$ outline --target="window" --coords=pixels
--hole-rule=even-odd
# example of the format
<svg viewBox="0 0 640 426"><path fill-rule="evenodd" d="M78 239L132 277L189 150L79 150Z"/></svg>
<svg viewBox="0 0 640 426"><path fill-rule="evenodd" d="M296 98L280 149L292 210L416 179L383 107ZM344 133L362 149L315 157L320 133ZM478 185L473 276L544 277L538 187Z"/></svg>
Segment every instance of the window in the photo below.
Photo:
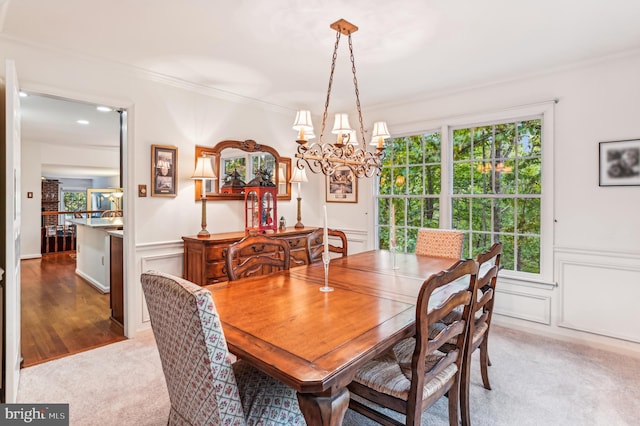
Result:
<svg viewBox="0 0 640 426"><path fill-rule="evenodd" d="M506 269L538 274L540 270L541 169L542 165L541 150L541 119L530 120L456 129L452 131L452 184L451 204L453 228L466 231L465 244L463 252L464 257L474 257L497 241L503 242L503 264Z"/></svg>
<svg viewBox="0 0 640 426"><path fill-rule="evenodd" d="M418 229L422 227L459 229L465 232L464 257L473 257L497 241L503 242L503 264L507 273L532 282L550 282L552 270L553 212L553 168L544 166L552 163L553 141L553 104L549 102L497 113L471 117L459 117L439 123L439 131L425 132L406 132L410 135L389 140L378 185L377 204L377 246L384 249L389 248L389 233L390 205L394 205L398 251L413 252Z"/></svg>
<svg viewBox="0 0 640 426"><path fill-rule="evenodd" d="M378 247L389 248L390 207L392 202L395 210L397 251L414 252L418 229L422 227L439 228L441 176L441 157L440 153L441 139L439 131L425 134L393 139L386 151L379 184L378 211L379 226L378 231Z"/></svg>
<svg viewBox="0 0 640 426"><path fill-rule="evenodd" d="M86 193L83 191L63 191L63 205L64 211L72 212L79 211L83 211L87 210Z"/></svg>

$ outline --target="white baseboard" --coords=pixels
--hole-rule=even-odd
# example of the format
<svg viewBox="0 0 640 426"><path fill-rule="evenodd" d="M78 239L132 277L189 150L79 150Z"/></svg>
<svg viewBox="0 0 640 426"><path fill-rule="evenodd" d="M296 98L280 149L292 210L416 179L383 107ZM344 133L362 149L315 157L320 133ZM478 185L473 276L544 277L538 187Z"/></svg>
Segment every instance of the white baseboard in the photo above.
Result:
<svg viewBox="0 0 640 426"><path fill-rule="evenodd" d="M36 253L38 254L27 254L21 255L20 259L23 260L33 259L42 258L42 254L40 253Z"/></svg>
<svg viewBox="0 0 640 426"><path fill-rule="evenodd" d="M586 345L591 347L627 355L640 359L640 344L632 342L574 330L536 323L500 315L494 312L492 322L497 325L512 329L526 332L567 342Z"/></svg>
<svg viewBox="0 0 640 426"><path fill-rule="evenodd" d="M75 273L84 279L90 284L96 288L99 291L104 294L109 293L110 291L110 287L103 285L105 284L100 283L91 277L81 271L77 269L76 268Z"/></svg>

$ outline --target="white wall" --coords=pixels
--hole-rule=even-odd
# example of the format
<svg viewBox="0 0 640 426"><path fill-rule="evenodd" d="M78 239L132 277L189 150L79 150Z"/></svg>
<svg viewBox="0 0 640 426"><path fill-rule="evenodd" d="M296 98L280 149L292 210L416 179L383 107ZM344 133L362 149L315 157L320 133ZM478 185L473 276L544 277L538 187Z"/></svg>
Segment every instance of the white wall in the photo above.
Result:
<svg viewBox="0 0 640 426"><path fill-rule="evenodd" d="M262 104L178 82L160 82L157 77L118 65L56 51L49 51L0 38L1 59L14 59L22 87L27 90L95 103L125 108L128 113L128 122L124 180L125 194L125 250L126 285L125 306L127 321L124 332L131 336L139 329L149 326L143 323L143 303L139 281L140 270L151 267L180 274L182 259L181 235L195 235L200 229L201 205L195 199L194 183L190 178L195 162L195 144L211 146L224 139L254 139L259 143L271 145L284 156L293 156L296 146L291 126L295 111ZM178 194L176 198L158 197L137 198L137 184L145 184L150 188L150 157L152 144L178 146ZM242 201L226 202L209 202L207 219L209 232L240 230L244 225ZM32 215L33 229L40 229L40 199L35 198L24 206L24 216ZM284 215L291 224L295 223L296 207L295 200L278 202L279 215ZM84 163L88 156L60 149L55 152L39 154L50 162L58 160L49 156L71 156ZM33 168L29 176L40 176L40 171ZM34 253L39 253L39 246L28 249ZM39 180L33 194L40 192ZM24 171L31 167L23 161ZM26 211L32 203L34 211Z"/></svg>
<svg viewBox="0 0 640 426"><path fill-rule="evenodd" d="M367 111L370 118L387 120L392 133L397 129L418 131L427 130L424 123L441 121L445 118L502 110L553 99L560 100L555 107L555 201L554 276L558 287L512 280L501 280L501 292L496 299L497 309L503 313L498 322L571 337L580 340L596 341L640 351L640 345L627 342L640 342L640 312L633 305L640 295L640 187L598 187L598 142L640 138L640 53L636 53L607 59L544 75L459 92ZM596 335L614 336L625 340L618 341L600 338ZM344 225L357 227L357 220Z"/></svg>
<svg viewBox="0 0 640 426"><path fill-rule="evenodd" d="M37 258L41 256L41 203L42 199L41 182L41 172L40 153L40 145L23 141L21 148L21 192L22 202L21 231L21 251L20 255L22 259L31 258ZM27 195L30 191L33 195L33 198L28 198Z"/></svg>
<svg viewBox="0 0 640 426"><path fill-rule="evenodd" d="M21 259L36 258L41 256L41 188L42 164L62 164L72 166L90 166L119 168L119 149L111 149L83 148L79 147L73 148L63 145L54 146L26 140L22 140L23 153L21 163L22 169L21 177L23 186L22 195L22 205L24 206L21 223ZM105 177L87 185L102 188L119 187L119 179L115 177ZM28 191L33 193L33 198L27 198ZM77 190L77 183L70 184ZM65 184L61 179L61 184ZM58 207L62 209L62 204Z"/></svg>
<svg viewBox="0 0 640 426"><path fill-rule="evenodd" d="M589 289L604 288L602 298L611 299L621 294L636 301L640 295L640 223L637 219L640 203L639 187L615 188L598 188L598 142L640 137L640 77L640 55L636 54L550 74L389 106L365 109L366 124L385 118L392 133L399 128L421 130L422 123L440 118L504 109L556 98L555 206L555 275L559 288L504 279L498 300L503 314L498 320L513 325L609 344L620 344L638 351L638 346L596 337L590 317L608 318L615 308L608 304L604 312L595 299L580 292L581 281L587 280ZM139 284L140 271L153 268L180 274L182 270L182 249L180 236L197 233L200 222L200 204L194 200L194 184L189 178L194 162L194 145L199 144L211 146L223 139L251 139L274 146L282 155L293 157L295 149L291 127L294 112L175 82L160 81L155 77L119 66L0 40L0 50L5 58L14 58L23 87L66 97L127 108L129 115L128 144L125 168L126 205L132 208L125 213L125 250L131 249L124 263L129 272L126 278L128 289L125 302L129 336L145 326L144 307ZM371 180L360 180L357 204L328 204L330 226L345 229L357 243L358 250L374 247L374 225ZM178 147L178 196L174 198L155 197L137 198L137 184L150 184L150 144L174 145ZM209 231L214 232L237 230L243 227L242 202L211 202L207 204ZM323 176L309 175L310 182L302 186L302 221L307 225L320 225L325 184ZM570 268L563 274L557 264L585 266L599 258L598 271L615 270L621 285L614 281L600 282L604 276ZM285 215L289 224L296 223L295 195L292 201L278 203L279 215ZM579 302L586 302L581 310L574 309ZM636 325L640 319L637 312L632 319ZM579 333L576 329L587 329L590 333ZM625 336L631 341L639 336Z"/></svg>

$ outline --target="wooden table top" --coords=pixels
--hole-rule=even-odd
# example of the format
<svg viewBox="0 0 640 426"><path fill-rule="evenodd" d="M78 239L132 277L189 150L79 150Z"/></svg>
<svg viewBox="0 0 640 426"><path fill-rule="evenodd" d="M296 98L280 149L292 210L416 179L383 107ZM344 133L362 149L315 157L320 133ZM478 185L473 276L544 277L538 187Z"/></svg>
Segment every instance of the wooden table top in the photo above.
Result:
<svg viewBox="0 0 640 426"><path fill-rule="evenodd" d="M332 395L345 387L352 379L358 367L397 342L413 333L415 318L415 301L421 285L428 276L451 266L458 259L442 259L398 253L395 258L398 269L394 270L392 255L386 251L370 251L331 260L329 271L329 285L334 288L334 292L324 293L318 290L324 283L323 264L306 265L270 275L209 286L220 317L230 350L241 358L286 383L301 393Z"/></svg>

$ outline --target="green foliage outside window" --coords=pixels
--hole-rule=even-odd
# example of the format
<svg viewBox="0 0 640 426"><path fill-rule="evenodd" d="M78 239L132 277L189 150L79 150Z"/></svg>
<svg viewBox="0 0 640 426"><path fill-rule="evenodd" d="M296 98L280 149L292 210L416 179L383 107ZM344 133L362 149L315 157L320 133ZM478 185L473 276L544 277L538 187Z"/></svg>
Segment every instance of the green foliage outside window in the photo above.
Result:
<svg viewBox="0 0 640 426"><path fill-rule="evenodd" d="M389 233L391 202L393 202L395 214L396 236L398 251L414 252L415 248L417 232L420 227L439 227L440 190L441 186L440 133L425 134L392 139L386 152L379 182L378 215L379 247L389 248Z"/></svg>
<svg viewBox="0 0 640 426"><path fill-rule="evenodd" d="M414 252L418 227L438 228L440 224L440 202L451 203L451 227L465 231L464 256L473 257L497 241L503 242L503 265L507 269L532 273L540 273L540 263L542 147L542 123L540 119L457 129L453 130L450 148L452 156L450 181L451 193L441 194L441 136L438 132L392 139L386 152L379 183L378 210L378 247L385 249L389 247L390 202L395 206L396 237L399 251Z"/></svg>
<svg viewBox="0 0 640 426"><path fill-rule="evenodd" d="M87 207L86 192L64 192L63 197L64 211L74 212L77 211L86 211Z"/></svg>

